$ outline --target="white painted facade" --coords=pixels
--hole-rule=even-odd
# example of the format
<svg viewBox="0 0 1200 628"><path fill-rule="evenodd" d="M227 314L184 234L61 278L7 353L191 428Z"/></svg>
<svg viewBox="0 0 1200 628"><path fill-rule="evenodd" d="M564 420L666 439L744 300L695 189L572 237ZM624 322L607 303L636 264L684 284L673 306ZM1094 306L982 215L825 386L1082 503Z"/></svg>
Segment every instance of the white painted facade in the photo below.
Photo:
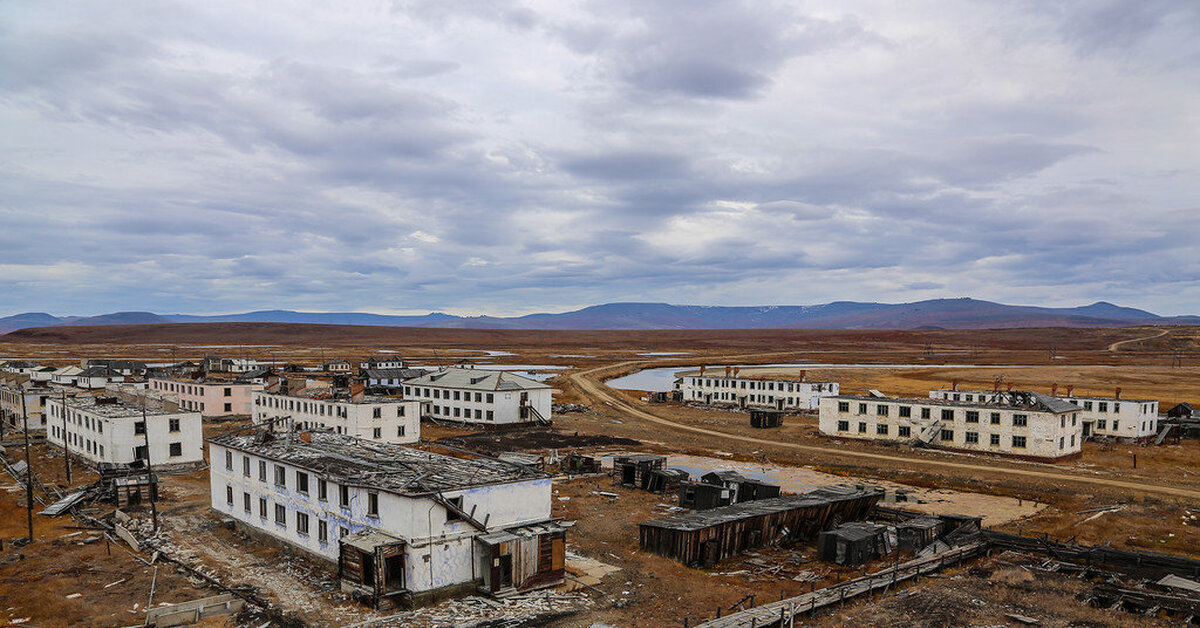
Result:
<svg viewBox="0 0 1200 628"><path fill-rule="evenodd" d="M1073 396L1054 396L1058 400L1074 404L1080 408L1080 419L1084 424L1083 437L1102 436L1127 439L1145 439L1156 435L1159 428L1159 403L1155 400L1128 399L1113 397ZM930 390L930 397L938 399L953 399L956 395L966 400L984 398L994 393L979 391L944 389Z"/></svg>
<svg viewBox="0 0 1200 628"><path fill-rule="evenodd" d="M98 403L96 397L83 396L66 399L65 410L61 399L50 397L45 402L47 421L47 442L60 449L65 435L71 453L93 464L101 462L127 464L147 456L146 443L148 437L150 462L154 468L193 465L203 463L203 440L201 415L195 412L166 412L154 409L147 409L144 423L141 407L123 403ZM62 423L64 410L66 421L65 430Z"/></svg>
<svg viewBox="0 0 1200 628"><path fill-rule="evenodd" d="M395 444L406 444L418 442L420 437L420 421L423 403L417 400L402 400L386 397L364 397L362 402L334 398L326 399L293 396L256 391L252 393L252 422L257 425L269 421L277 421L274 428L286 431L324 429L340 434L371 440Z"/></svg>
<svg viewBox="0 0 1200 628"><path fill-rule="evenodd" d="M429 497L392 492L361 485L345 485L345 502L342 486L335 477L323 477L316 468L308 468L210 440L210 485L213 509L290 545L334 562L339 559L339 539L366 530L380 530L405 541L405 588L416 593L479 580L485 568L483 553L474 539L483 533L459 518ZM441 491L445 499L461 499L461 509L475 513L476 520L487 520L489 530L542 522L551 517L551 481L549 477ZM370 513L371 493L376 495L377 510Z"/></svg>
<svg viewBox="0 0 1200 628"><path fill-rule="evenodd" d="M46 388L11 386L0 386L0 419L5 422L4 433L9 433L15 431L24 431L26 423L24 416L28 415L28 427L30 432L46 430L46 420L44 408L45 400L56 392Z"/></svg>
<svg viewBox="0 0 1200 628"><path fill-rule="evenodd" d="M1081 454L1082 426L1079 409L1057 403L1053 409L1037 405L1023 406L937 399L843 395L821 398L819 409L819 428L822 434L844 438L897 441L915 441L919 439L931 446L967 451L1018 456L1051 461Z"/></svg>
<svg viewBox="0 0 1200 628"><path fill-rule="evenodd" d="M51 382L56 384L70 386L76 385L78 375L85 370L77 366L71 365L56 370L51 376Z"/></svg>
<svg viewBox="0 0 1200 628"><path fill-rule="evenodd" d="M438 419L480 424L508 424L552 419L552 387L543 383L502 371L452 367L404 382L404 398L419 399L425 402L427 415Z"/></svg>
<svg viewBox="0 0 1200 628"><path fill-rule="evenodd" d="M835 382L810 382L793 379L770 379L680 374L675 389L682 392L683 401L727 406L769 408L780 410L817 410L820 398L839 395L839 384Z"/></svg>
<svg viewBox="0 0 1200 628"><path fill-rule="evenodd" d="M389 369L402 369L406 368L404 359L398 358L384 358L374 357L360 363L360 369L378 369L382 370Z"/></svg>

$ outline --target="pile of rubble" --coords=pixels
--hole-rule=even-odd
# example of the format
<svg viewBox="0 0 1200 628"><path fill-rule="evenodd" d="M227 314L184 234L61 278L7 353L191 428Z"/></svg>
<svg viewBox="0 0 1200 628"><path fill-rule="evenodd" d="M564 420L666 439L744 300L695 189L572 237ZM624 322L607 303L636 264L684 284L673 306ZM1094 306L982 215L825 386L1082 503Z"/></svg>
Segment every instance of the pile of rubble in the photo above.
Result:
<svg viewBox="0 0 1200 628"><path fill-rule="evenodd" d="M581 413L590 411L590 407L585 404L563 403L552 403L552 413L555 414Z"/></svg>
<svg viewBox="0 0 1200 628"><path fill-rule="evenodd" d="M482 597L469 597L450 600L436 606L418 609L395 615L389 618L370 622L371 626L399 626L429 628L469 628L533 626L541 625L551 618L574 614L588 608L593 604L593 600L583 593L565 593L548 590L507 597L499 600Z"/></svg>

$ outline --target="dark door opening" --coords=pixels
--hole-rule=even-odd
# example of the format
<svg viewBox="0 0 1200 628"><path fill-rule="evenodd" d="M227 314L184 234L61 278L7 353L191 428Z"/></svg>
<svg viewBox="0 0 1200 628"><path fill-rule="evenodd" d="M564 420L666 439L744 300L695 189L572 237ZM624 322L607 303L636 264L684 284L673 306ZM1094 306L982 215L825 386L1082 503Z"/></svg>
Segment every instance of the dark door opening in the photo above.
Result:
<svg viewBox="0 0 1200 628"><path fill-rule="evenodd" d="M386 557L384 561L385 581L385 586L388 591L399 591L404 589L403 554Z"/></svg>
<svg viewBox="0 0 1200 628"><path fill-rule="evenodd" d="M622 468L622 484L632 484L635 482L636 474L635 466L629 465Z"/></svg>
<svg viewBox="0 0 1200 628"><path fill-rule="evenodd" d="M499 576L498 580L500 589L510 588L513 586L512 577L512 556L507 554L499 557Z"/></svg>
<svg viewBox="0 0 1200 628"><path fill-rule="evenodd" d="M362 561L362 582L365 586L374 587L375 583L375 558L373 554L361 553Z"/></svg>

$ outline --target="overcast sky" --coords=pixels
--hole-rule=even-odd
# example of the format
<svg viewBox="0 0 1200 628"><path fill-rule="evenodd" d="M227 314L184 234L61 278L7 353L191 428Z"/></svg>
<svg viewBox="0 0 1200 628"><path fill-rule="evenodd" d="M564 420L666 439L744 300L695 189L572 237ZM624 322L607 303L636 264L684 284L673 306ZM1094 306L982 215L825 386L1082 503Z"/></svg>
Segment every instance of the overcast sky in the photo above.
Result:
<svg viewBox="0 0 1200 628"><path fill-rule="evenodd" d="M736 305L811 304L834 300L907 301L956 295L1054 307L1107 300L1167 314L1200 313L1200 3L1193 0L967 1L602 1L205 2L4 2L0 9L0 315L26 311L92 315L121 309L214 314L259 309L518 314L617 301Z"/></svg>

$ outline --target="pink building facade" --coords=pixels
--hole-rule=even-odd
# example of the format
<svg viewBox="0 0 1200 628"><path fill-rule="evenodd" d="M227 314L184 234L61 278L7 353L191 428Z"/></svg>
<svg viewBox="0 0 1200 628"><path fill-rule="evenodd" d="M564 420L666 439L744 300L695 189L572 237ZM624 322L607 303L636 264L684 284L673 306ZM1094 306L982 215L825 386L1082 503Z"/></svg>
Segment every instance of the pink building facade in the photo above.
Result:
<svg viewBox="0 0 1200 628"><path fill-rule="evenodd" d="M176 396L181 410L198 412L205 418L252 414L252 393L263 389L262 384L237 383L222 381L198 381L150 378L149 389L162 394Z"/></svg>

